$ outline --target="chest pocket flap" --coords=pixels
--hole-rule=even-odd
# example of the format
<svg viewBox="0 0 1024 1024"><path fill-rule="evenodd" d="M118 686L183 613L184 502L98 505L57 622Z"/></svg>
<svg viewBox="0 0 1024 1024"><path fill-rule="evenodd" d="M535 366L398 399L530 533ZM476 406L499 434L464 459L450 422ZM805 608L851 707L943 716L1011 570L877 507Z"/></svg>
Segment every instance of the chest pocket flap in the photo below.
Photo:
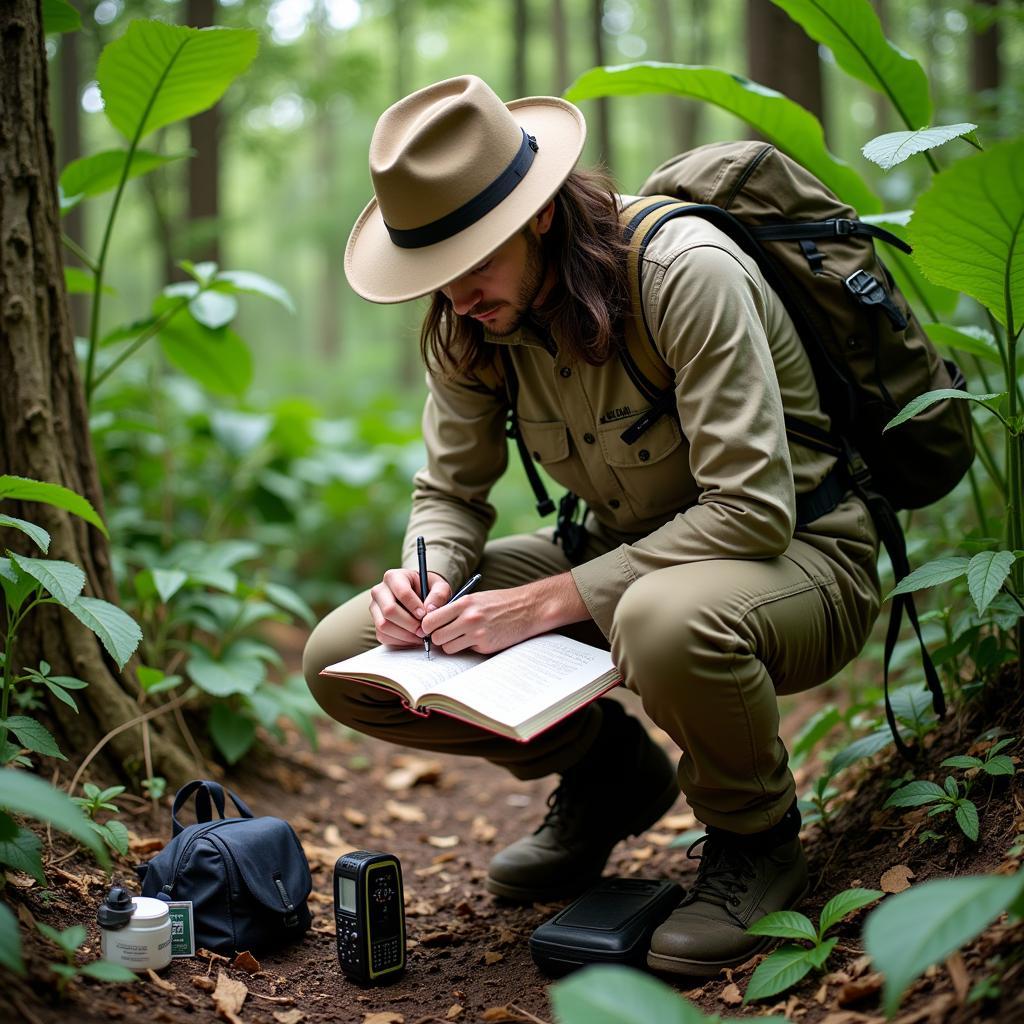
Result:
<svg viewBox="0 0 1024 1024"><path fill-rule="evenodd" d="M682 433L674 417L664 414L633 443L629 444L622 440L621 434L630 424L622 420L602 425L597 430L607 465L618 468L639 468L657 463L666 458L681 445Z"/></svg>
<svg viewBox="0 0 1024 1024"><path fill-rule="evenodd" d="M559 462L567 458L569 454L569 443L566 425L560 421L543 422L531 421L519 418L519 426L522 436L533 459L543 465Z"/></svg>

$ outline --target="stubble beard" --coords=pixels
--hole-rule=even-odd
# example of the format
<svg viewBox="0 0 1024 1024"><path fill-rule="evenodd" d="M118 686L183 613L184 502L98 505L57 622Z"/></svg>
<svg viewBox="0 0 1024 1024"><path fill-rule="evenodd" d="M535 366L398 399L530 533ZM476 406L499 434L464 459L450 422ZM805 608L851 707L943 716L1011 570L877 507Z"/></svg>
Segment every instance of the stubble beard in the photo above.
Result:
<svg viewBox="0 0 1024 1024"><path fill-rule="evenodd" d="M515 302L508 304L510 320L505 321L502 314L484 326L491 336L502 337L510 336L520 329L524 320L532 309L542 289L545 280L546 264L544 249L541 243L527 227L522 231L527 247L526 257L523 275Z"/></svg>

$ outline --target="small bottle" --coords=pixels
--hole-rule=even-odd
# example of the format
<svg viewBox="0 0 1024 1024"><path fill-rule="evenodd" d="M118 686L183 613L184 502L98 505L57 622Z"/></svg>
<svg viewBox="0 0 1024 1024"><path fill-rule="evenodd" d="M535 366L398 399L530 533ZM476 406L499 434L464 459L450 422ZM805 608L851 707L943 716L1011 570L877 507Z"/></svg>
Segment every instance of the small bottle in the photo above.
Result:
<svg viewBox="0 0 1024 1024"><path fill-rule="evenodd" d="M121 887L115 885L98 911L97 919L101 929L103 959L136 971L160 970L171 962L171 923L167 903L158 899L131 895Z"/></svg>

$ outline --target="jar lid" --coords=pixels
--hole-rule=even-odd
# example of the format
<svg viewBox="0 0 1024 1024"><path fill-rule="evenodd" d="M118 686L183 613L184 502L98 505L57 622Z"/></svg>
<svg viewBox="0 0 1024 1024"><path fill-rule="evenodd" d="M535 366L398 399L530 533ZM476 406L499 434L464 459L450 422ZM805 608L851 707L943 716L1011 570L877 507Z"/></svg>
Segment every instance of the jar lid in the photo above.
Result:
<svg viewBox="0 0 1024 1024"><path fill-rule="evenodd" d="M156 920L169 917L169 908L167 903L155 898L138 896L131 898L135 908L132 917L132 921L147 920Z"/></svg>

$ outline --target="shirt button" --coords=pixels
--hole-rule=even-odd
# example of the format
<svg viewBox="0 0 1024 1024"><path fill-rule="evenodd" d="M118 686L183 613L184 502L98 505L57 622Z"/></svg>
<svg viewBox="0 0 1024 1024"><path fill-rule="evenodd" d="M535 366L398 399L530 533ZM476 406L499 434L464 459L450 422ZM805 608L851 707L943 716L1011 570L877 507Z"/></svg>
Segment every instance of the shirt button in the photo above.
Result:
<svg viewBox="0 0 1024 1024"><path fill-rule="evenodd" d="M638 453L638 456L641 461L644 462L648 461L650 457L649 451L645 449L641 449Z"/></svg>
<svg viewBox="0 0 1024 1024"><path fill-rule="evenodd" d="M595 442L595 438L593 434L588 432L583 435L583 440L588 444L592 444Z"/></svg>
<svg viewBox="0 0 1024 1024"><path fill-rule="evenodd" d="M563 367L559 370L561 377L566 378L570 377L572 370L568 367Z"/></svg>
<svg viewBox="0 0 1024 1024"><path fill-rule="evenodd" d="M609 502L609 506L613 509L618 509L620 506L620 500L612 498Z"/></svg>

